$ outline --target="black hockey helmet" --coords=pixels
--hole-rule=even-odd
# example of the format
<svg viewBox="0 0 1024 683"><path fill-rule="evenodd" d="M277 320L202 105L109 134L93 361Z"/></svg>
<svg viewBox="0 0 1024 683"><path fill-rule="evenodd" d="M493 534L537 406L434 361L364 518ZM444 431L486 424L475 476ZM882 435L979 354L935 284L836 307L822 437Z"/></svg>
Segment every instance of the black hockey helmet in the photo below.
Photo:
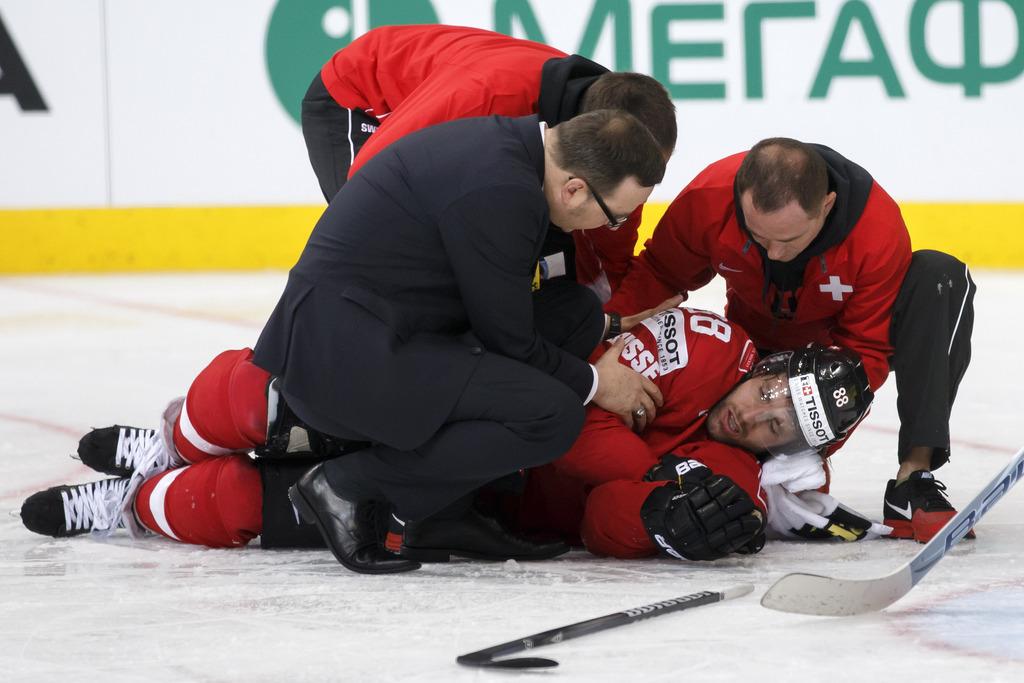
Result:
<svg viewBox="0 0 1024 683"><path fill-rule="evenodd" d="M873 395L861 360L854 352L838 347L813 344L802 349L771 354L759 361L751 370L750 376L781 375L789 379L786 384L780 384L778 393L788 395L791 401L790 416L800 428L791 443L767 449L774 453L792 454L810 449L821 452L830 445L843 439L867 413L873 400Z"/></svg>

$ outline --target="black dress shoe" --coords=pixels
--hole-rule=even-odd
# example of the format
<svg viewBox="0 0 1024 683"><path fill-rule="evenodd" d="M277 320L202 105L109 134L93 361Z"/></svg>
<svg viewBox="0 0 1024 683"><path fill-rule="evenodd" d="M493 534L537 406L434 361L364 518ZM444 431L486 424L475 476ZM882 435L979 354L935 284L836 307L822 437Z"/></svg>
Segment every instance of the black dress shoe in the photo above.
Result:
<svg viewBox="0 0 1024 683"><path fill-rule="evenodd" d="M338 561L347 568L355 572L372 574L402 572L418 569L421 564L397 556L384 550L377 542L375 530L367 524L365 515L360 514L359 505L338 496L330 487L321 464L314 467L304 475L288 491L289 498L305 522L315 525Z"/></svg>
<svg viewBox="0 0 1024 683"><path fill-rule="evenodd" d="M520 560L540 560L552 558L568 551L569 547L560 541L556 542L535 543L516 536L506 530L495 520L472 510L461 518L453 519L429 519L417 522L408 522L405 527L400 553L402 557L423 562L447 562L452 556L495 561L511 559Z"/></svg>

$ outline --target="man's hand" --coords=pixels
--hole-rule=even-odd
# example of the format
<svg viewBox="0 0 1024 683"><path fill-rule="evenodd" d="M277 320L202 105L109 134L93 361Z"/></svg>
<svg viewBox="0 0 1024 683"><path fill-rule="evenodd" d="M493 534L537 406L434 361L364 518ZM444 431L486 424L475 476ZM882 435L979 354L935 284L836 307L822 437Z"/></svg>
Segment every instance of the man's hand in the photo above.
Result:
<svg viewBox="0 0 1024 683"><path fill-rule="evenodd" d="M626 341L620 339L609 348L594 365L598 373L598 387L593 400L596 405L620 416L626 424L636 431L642 431L655 418L657 409L663 404L663 399L660 391L652 381L618 362Z"/></svg>
<svg viewBox="0 0 1024 683"><path fill-rule="evenodd" d="M684 299L684 295L676 295L667 299L657 306L629 316L625 316L621 318L621 323L622 331L627 331L638 324L643 320L656 314L669 309L677 307Z"/></svg>

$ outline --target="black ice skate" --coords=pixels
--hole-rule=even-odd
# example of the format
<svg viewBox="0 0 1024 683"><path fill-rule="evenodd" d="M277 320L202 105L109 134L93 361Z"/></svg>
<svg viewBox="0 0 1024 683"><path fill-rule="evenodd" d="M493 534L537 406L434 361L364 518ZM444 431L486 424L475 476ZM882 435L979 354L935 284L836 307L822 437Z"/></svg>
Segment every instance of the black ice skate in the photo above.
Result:
<svg viewBox="0 0 1024 683"><path fill-rule="evenodd" d="M109 531L124 527L122 509L130 478L114 478L84 484L59 486L35 493L24 502L20 513L25 527L36 533L59 538L79 535L94 531Z"/></svg>
<svg viewBox="0 0 1024 683"><path fill-rule="evenodd" d="M80 439L77 454L82 463L95 470L110 475L121 477L130 477L138 467L139 463L146 459L153 449L160 447L159 441L160 436L157 430L126 426L116 425L110 427L94 429Z"/></svg>

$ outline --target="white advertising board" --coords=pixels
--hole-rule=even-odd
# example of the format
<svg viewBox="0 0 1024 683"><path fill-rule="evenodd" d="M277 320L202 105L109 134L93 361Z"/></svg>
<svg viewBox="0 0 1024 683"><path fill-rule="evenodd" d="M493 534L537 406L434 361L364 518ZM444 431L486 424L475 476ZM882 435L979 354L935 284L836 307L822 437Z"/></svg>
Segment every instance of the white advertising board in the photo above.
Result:
<svg viewBox="0 0 1024 683"><path fill-rule="evenodd" d="M0 0L0 208L91 206L190 206L316 203L321 201L294 115L296 101L327 56L370 27L390 23L445 23L478 26L547 42L568 52L579 52L614 69L643 71L659 78L673 94L679 112L680 144L655 199L668 201L703 165L769 136L784 135L827 144L866 167L899 201L1023 202L1024 188L1018 169L1024 147L1024 4L1021 0L833 0L680 2L661 0L249 0ZM32 85L47 109L31 109Z"/></svg>

